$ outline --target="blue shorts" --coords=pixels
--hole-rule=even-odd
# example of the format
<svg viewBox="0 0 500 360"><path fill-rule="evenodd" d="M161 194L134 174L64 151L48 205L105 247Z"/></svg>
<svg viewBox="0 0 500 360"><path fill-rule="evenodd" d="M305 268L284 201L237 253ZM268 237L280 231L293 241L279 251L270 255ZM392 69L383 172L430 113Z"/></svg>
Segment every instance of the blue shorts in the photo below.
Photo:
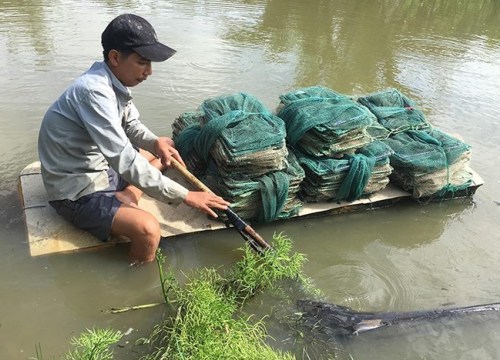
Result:
<svg viewBox="0 0 500 360"><path fill-rule="evenodd" d="M86 195L74 201L68 200L64 200L50 201L49 203L56 211L62 217L77 227L90 233L102 241L107 241L110 236L112 223L118 209L122 203L116 198L115 193L124 189L128 184L113 169L109 168L108 172L109 186L105 190Z"/></svg>

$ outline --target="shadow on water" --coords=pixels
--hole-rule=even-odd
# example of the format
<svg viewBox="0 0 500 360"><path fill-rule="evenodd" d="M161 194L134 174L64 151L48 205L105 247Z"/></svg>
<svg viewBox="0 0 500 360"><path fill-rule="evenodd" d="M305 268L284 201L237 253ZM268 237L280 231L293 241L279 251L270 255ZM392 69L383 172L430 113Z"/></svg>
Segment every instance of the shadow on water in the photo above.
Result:
<svg viewBox="0 0 500 360"><path fill-rule="evenodd" d="M468 313L447 313L443 310L440 316L435 315L440 311L433 311L423 314L429 317L407 319L379 329L357 334L341 334L333 328L326 324L325 320L329 319L327 315L318 322L304 324L303 319L297 323L299 331L308 343L317 344L311 350L315 352L314 359L324 359L331 358L324 353L333 353L343 356L337 358L357 358L412 359L416 358L449 359L457 359L458 355L464 358L474 358L479 354L482 359L495 359L499 349L494 340L498 334L499 329L497 323L500 318L497 309ZM476 337L484 339L477 343L471 339ZM408 314L400 313L391 316L404 316ZM335 349L325 352L324 349L331 349L333 344ZM384 316L388 314L374 314L374 316ZM365 320L365 324L371 324Z"/></svg>
<svg viewBox="0 0 500 360"><path fill-rule="evenodd" d="M488 312L498 312L500 309L500 303L496 303L452 308L443 308L431 310L400 312L359 312L347 307L327 303L313 300L298 300L298 307L301 311L299 322L314 332L322 333L327 336L357 335L366 332L400 324L423 321L429 321L437 319L448 318L476 313L482 314Z"/></svg>
<svg viewBox="0 0 500 360"><path fill-rule="evenodd" d="M365 312L317 300L323 296L299 282L290 281L280 284L278 288L260 295L248 303L248 310L255 318L266 317L266 327L271 337L268 341L271 345L294 353L296 358L304 360L313 359L406 359L423 358L456 359L459 353L472 355L482 354L486 358L495 358L500 349L494 340L500 331L498 323L500 319L500 303L455 307L447 307L443 306L430 310L403 311L397 312ZM472 340L475 335L484 339L479 342Z"/></svg>
<svg viewBox="0 0 500 360"><path fill-rule="evenodd" d="M0 270L5 263L12 261L17 261L25 256L28 250L28 245L23 211L21 205L21 199L18 190L18 177L25 164L20 159L28 159L33 158L33 154L32 147L22 144L10 149L9 156L3 156L0 160L0 167L2 170L0 173L0 202L2 205L0 208L0 231L2 235L2 240L0 243L0 252L4 255L8 253L12 256L5 256L0 263Z"/></svg>

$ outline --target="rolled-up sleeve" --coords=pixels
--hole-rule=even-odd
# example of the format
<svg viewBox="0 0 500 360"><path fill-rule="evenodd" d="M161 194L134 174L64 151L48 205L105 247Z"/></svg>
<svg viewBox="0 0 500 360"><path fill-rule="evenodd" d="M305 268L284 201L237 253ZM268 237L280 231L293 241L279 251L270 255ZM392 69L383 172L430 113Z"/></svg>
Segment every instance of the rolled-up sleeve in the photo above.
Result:
<svg viewBox="0 0 500 360"><path fill-rule="evenodd" d="M85 119L83 123L90 136L113 169L129 183L136 186L150 196L164 202L179 203L184 200L188 192L186 188L165 176L134 149L130 139L138 146L154 153L154 142L157 138L149 129L133 116L131 121L126 126L127 131L122 127L120 115L116 105L116 96L111 88L100 90L90 90L86 93L87 99L83 100L78 108L80 118ZM134 110L138 114L136 107L129 109L133 114Z"/></svg>

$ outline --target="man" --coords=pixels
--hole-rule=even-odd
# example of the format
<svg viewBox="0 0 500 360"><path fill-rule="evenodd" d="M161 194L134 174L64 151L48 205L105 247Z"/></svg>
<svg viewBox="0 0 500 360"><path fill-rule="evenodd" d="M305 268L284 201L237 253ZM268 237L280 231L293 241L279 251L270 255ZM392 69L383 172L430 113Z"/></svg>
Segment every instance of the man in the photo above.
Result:
<svg viewBox="0 0 500 360"><path fill-rule="evenodd" d="M44 184L51 204L59 214L78 227L87 231L106 242L111 234L127 236L131 240L130 257L133 264L153 261L160 239L160 227L158 221L153 215L138 207L138 202L143 192L161 201L175 204L183 202L212 216L217 216L213 209L226 209L229 203L217 196L204 192L192 192L161 174L173 158L184 164L171 139L166 137L158 137L139 121L139 114L132 102L129 88L139 84L152 74L152 62L165 61L175 53L173 49L159 42L151 24L141 17L131 14L123 14L111 21L102 34L104 61L95 63L70 86L48 110L43 119L39 133L38 148Z"/></svg>

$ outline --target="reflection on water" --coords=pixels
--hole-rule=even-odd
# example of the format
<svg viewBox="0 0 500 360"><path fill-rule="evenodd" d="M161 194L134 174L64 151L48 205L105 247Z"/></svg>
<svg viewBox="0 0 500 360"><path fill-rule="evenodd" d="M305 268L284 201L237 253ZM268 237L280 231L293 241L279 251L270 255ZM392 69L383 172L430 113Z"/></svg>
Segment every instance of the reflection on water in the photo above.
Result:
<svg viewBox="0 0 500 360"><path fill-rule="evenodd" d="M295 248L309 257L305 270L328 301L366 311L427 309L446 304L461 306L498 301L500 278L495 266L500 255L499 228L499 170L495 166L500 148L500 91L500 2L493 0L462 1L370 0L218 0L131 1L20 0L0 2L0 73L0 203L0 230L3 236L0 245L0 339L0 352L5 359L29 358L36 343L41 342L45 354L60 354L66 349L66 339L90 326L110 326L123 331L135 328L129 339L145 334L161 315L161 310L117 316L101 313L103 309L157 301L159 294L154 264L137 270L126 268L126 246L72 254L30 258L16 189L18 172L36 158L37 131L44 112L68 84L101 56L99 34L111 18L122 12L135 12L147 17L155 27L160 38L179 52L165 63L154 64L154 75L132 92L145 123L157 133L170 134L172 121L179 113L192 110L208 97L242 91L252 93L273 110L281 93L300 87L321 84L347 94L363 94L395 86L418 103L435 126L461 135L473 148L473 168L486 180L473 199L430 204L404 203L375 211L273 223L256 229L267 239L281 230L295 240ZM488 321L484 329L471 320L453 323L394 330L355 339L345 345L345 354L360 358L400 359L409 358L498 358L498 326ZM175 273L201 267L233 264L242 255L235 249L243 243L236 232L230 231L189 236L161 244ZM133 351L126 347L121 358L135 359ZM287 336L278 330L273 334L278 340Z"/></svg>
<svg viewBox="0 0 500 360"><path fill-rule="evenodd" d="M421 1L339 1L319 0L314 3L292 0L285 7L281 1L267 1L261 20L253 25L247 23L245 27L228 28L228 37L232 40L248 44L263 43L273 60L285 55L294 54L298 56L297 63L296 84L304 86L324 84L345 93L370 92L389 86L397 86L404 91L413 90L413 85L396 82L398 54L402 47L410 52L418 52L411 37L417 34L421 39L439 34L444 42L436 43L442 51L446 51L449 39L459 42L470 33L498 40L500 33L498 26L492 26L500 21L500 16L497 2L489 0L474 2L436 1L421 7ZM475 45L466 43L459 52L468 52ZM360 87L360 84L370 85L368 88Z"/></svg>

